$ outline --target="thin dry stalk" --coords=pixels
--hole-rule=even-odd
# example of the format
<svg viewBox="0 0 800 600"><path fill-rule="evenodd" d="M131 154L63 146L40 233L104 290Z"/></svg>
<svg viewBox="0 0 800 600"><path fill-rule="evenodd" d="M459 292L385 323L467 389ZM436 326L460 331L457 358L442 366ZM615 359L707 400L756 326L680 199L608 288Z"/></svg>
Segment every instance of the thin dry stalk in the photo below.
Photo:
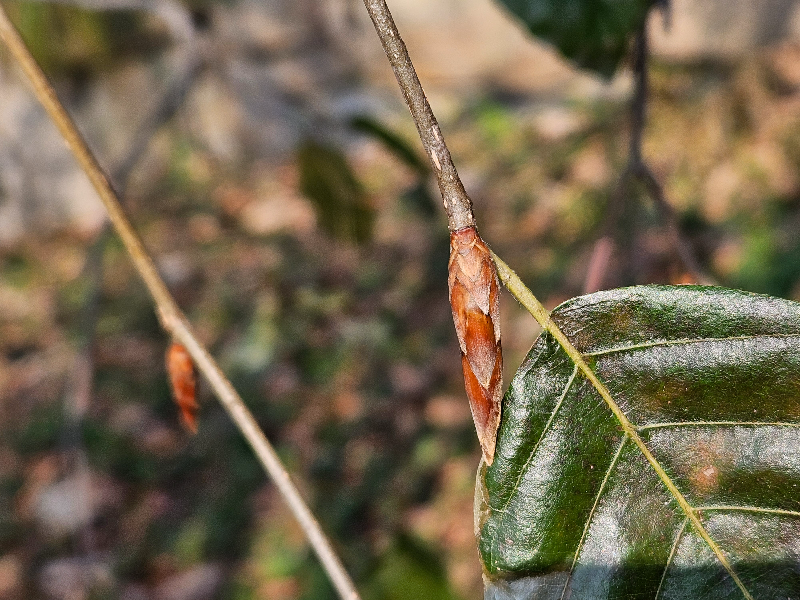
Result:
<svg viewBox="0 0 800 600"><path fill-rule="evenodd" d="M111 221L154 301L162 327L177 341L184 345L192 357L198 369L206 378L221 403L248 442L266 471L272 479L312 545L329 577L343 600L357 600L359 596L352 581L315 518L303 500L277 455L242 400L209 353L197 339L157 271L141 240L125 214L120 202L107 177L82 137L3 8L0 5L0 36L30 81L36 96L64 138L70 150L95 188L109 215Z"/></svg>
<svg viewBox="0 0 800 600"><path fill-rule="evenodd" d="M448 218L449 231L454 231L476 224L472 209L472 203L466 192L455 167L439 126L421 85L404 43L397 29L385 0L364 0L364 3L388 58L420 136L424 148L430 162L442 195L444 205Z"/></svg>
<svg viewBox="0 0 800 600"><path fill-rule="evenodd" d="M363 0L392 68L395 74L437 179L448 218L448 226L451 232L476 224L472 209L472 203L466 192L457 172L435 116L425 95L405 45L397 29L385 0ZM510 292L521 302L522 296L518 295L519 291L527 288L511 269L507 277L503 281ZM497 256L492 252L493 261L497 262ZM526 294L531 295L529 289Z"/></svg>

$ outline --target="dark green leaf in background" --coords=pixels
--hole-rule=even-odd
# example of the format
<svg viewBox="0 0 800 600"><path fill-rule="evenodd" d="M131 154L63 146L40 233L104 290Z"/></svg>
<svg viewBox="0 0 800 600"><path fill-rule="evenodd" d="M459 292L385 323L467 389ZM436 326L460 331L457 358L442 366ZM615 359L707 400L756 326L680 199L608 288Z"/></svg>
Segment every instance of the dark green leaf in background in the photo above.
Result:
<svg viewBox="0 0 800 600"><path fill-rule="evenodd" d="M520 18L533 35L551 44L579 67L595 71L606 77L613 75L627 51L630 39L641 25L652 0L499 0L511 13Z"/></svg>
<svg viewBox="0 0 800 600"><path fill-rule="evenodd" d="M486 598L661 599L800 599L800 303L720 288L644 286L596 293L568 301L552 311L552 320L580 350L664 472L661 478L597 392L549 333L539 337L506 393L494 464L480 473L476 502L480 553L488 577ZM717 548L704 539L667 485L673 483Z"/></svg>
<svg viewBox="0 0 800 600"><path fill-rule="evenodd" d="M297 156L301 191L314 203L321 227L335 238L360 244L366 242L371 238L374 215L365 192L348 163L344 154L338 149L314 142L309 140L298 149Z"/></svg>
<svg viewBox="0 0 800 600"><path fill-rule="evenodd" d="M441 563L440 557L413 538L400 534L394 545L381 560L377 568L370 578L367 587L367 597L373 600L460 600L448 584L446 572Z"/></svg>
<svg viewBox="0 0 800 600"><path fill-rule="evenodd" d="M128 9L97 11L78 6L73 6L55 3L21 2L11 7L11 12L32 52L45 70L51 75L68 72L73 75L89 73L107 68L124 56L137 54L145 50L155 48L163 43L158 34L149 27L139 13Z"/></svg>

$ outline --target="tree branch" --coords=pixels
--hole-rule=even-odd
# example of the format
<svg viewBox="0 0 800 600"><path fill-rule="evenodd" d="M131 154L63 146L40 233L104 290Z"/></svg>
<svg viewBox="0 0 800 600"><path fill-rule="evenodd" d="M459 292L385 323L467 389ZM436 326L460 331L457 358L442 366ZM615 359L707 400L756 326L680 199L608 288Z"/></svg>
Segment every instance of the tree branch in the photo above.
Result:
<svg viewBox="0 0 800 600"><path fill-rule="evenodd" d="M632 120L628 168L633 176L644 184L672 238L684 267L698 283L709 285L713 283L713 278L704 272L697 259L691 243L682 232L677 214L667 200L662 187L642 155L642 142L648 97L648 71L649 43L646 19L637 33L635 42L634 61L635 92L631 110Z"/></svg>
<svg viewBox="0 0 800 600"><path fill-rule="evenodd" d="M397 29L385 0L364 0L365 5L397 79L420 136L424 148L436 176L448 219L448 229L454 231L475 224L471 201L466 192L456 170L438 124L423 90L404 43Z"/></svg>
<svg viewBox="0 0 800 600"><path fill-rule="evenodd" d="M642 163L642 144L648 97L648 71L647 67L648 53L648 42L646 18L636 35L634 43L633 67L634 81L634 95L631 105L631 125L629 146L628 167Z"/></svg>
<svg viewBox="0 0 800 600"><path fill-rule="evenodd" d="M649 54L646 19L636 34L633 52L634 93L630 110L630 134L627 163L612 196L603 235L596 243L591 256L584 285L584 294L601 289L613 250L614 242L613 230L624 211L625 196L634 181L640 181L646 189L671 237L679 258L687 272L700 284L713 285L715 280L704 271L696 257L691 243L682 232L677 214L667 200L663 188L642 155L642 144L648 99L648 67L647 62Z"/></svg>
<svg viewBox="0 0 800 600"><path fill-rule="evenodd" d="M2 6L0 6L0 37L7 46L31 83L35 94L63 136L69 148L95 188L109 215L110 219L154 301L162 327L187 349L198 369L206 378L223 406L248 442L266 471L274 481L284 499L303 529L336 589L343 600L357 600L359 596L350 578L310 510L306 505L272 447L238 394L205 348L200 344L157 271L143 244L125 214L117 196L103 171L24 43Z"/></svg>
<svg viewBox="0 0 800 600"><path fill-rule="evenodd" d="M678 217L673 208L666 199L663 188L648 165L644 162L639 164L636 176L644 184L660 215L665 224L675 246L676 251L686 269L699 284L706 285L716 285L714 278L707 274L700 265L695 255L691 244L681 230Z"/></svg>

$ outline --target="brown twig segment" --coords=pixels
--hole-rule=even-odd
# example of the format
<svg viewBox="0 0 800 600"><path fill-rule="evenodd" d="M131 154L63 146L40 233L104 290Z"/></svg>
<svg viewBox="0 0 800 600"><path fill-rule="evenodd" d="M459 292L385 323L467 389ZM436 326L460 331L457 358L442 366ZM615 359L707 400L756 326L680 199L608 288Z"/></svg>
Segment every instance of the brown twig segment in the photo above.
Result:
<svg viewBox="0 0 800 600"><path fill-rule="evenodd" d="M454 165L438 124L423 90L404 43L397 29L385 0L364 0L364 3L397 79L420 136L424 148L437 179L448 218L448 227L450 232L476 225L472 209L472 203L465 190Z"/></svg>
<svg viewBox="0 0 800 600"><path fill-rule="evenodd" d="M611 200L603 236L596 244L589 262L593 268L588 271L584 286L584 293L594 292L602 287L605 271L609 264L614 245L612 232L624 211L625 196L630 191L631 185L637 181L643 184L668 232L680 260L686 270L696 282L706 285L713 285L716 281L704 271L696 257L691 243L682 232L677 214L666 198L663 188L643 157L642 146L648 99L648 72L647 63L649 52L646 19L636 34L633 53L634 93L630 110L630 134L627 163L621 175ZM613 247L609 252L609 241Z"/></svg>
<svg viewBox="0 0 800 600"><path fill-rule="evenodd" d="M312 513L303 500L272 446L266 438L249 410L209 353L199 341L162 280L136 232L124 212L116 194L99 164L82 137L3 8L0 5L0 36L33 86L34 93L63 136L70 150L95 188L109 215L112 225L119 235L135 267L153 298L161 324L174 340L183 344L200 372L205 376L219 400L250 445L265 470L270 476L306 535L342 600L357 600L359 596L352 581Z"/></svg>

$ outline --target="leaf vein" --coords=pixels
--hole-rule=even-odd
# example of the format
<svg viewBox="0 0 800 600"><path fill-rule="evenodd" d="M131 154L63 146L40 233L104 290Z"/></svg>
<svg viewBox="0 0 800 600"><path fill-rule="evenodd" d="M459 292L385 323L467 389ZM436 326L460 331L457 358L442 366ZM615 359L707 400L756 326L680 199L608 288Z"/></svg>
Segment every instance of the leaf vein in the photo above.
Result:
<svg viewBox="0 0 800 600"><path fill-rule="evenodd" d="M500 512L505 512L514 495L519 488L522 478L542 441L548 432L566 396L573 384L578 372L578 367L576 364L572 373L565 386L563 391L544 426L541 434L530 453L525 464L521 469L512 489L509 491L507 499L502 508L492 509Z"/></svg>
<svg viewBox="0 0 800 600"><path fill-rule="evenodd" d="M660 594L664 583L665 582L667 573L676 553L679 544L687 525L689 524L689 519L686 518L677 534L664 568L660 582L655 595L654 600L658 600Z"/></svg>
<svg viewBox="0 0 800 600"><path fill-rule="evenodd" d="M697 426L720 427L731 427L735 426L752 427L783 427L800 428L800 423L778 422L736 421L686 421L682 422L676 422L654 423L646 425L638 426L637 429L640 433L648 430L662 428L676 428Z"/></svg>
<svg viewBox="0 0 800 600"><path fill-rule="evenodd" d="M599 356L658 347L686 345L730 341L742 341L762 339L787 339L796 338L800 339L800 334L765 334L761 335L753 335L735 336L712 338L688 338L676 340L666 340L619 346L597 351L583 353L584 356L590 357Z"/></svg>
<svg viewBox="0 0 800 600"><path fill-rule="evenodd" d="M606 472L602 482L595 497L593 505L586 522L585 526L578 544L576 548L572 563L562 591L561 600L563 600L568 587L581 550L592 521L594 514L606 485L624 447L629 438L627 436L623 436L622 440Z"/></svg>
<svg viewBox="0 0 800 600"><path fill-rule="evenodd" d="M767 508L752 506L724 505L708 505L694 508L695 512L708 512L712 511L721 512L748 512L764 514L770 514L784 516L796 517L800 518L800 511L772 508Z"/></svg>

